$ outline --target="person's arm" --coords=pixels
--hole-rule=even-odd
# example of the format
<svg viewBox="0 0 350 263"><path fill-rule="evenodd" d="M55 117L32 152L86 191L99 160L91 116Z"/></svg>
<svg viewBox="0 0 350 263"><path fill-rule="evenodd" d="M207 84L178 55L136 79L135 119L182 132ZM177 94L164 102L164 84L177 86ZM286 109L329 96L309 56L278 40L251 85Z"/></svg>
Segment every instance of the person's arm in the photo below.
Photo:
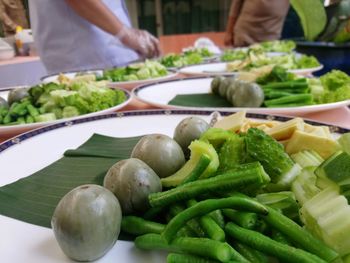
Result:
<svg viewBox="0 0 350 263"><path fill-rule="evenodd" d="M104 3L100 0L65 0L68 5L80 16L101 29L110 34L118 37L123 44L133 49L139 53L143 56L148 57L158 56L160 52L159 47L159 43L157 39L147 32L142 30L139 30L125 26Z"/></svg>
<svg viewBox="0 0 350 263"><path fill-rule="evenodd" d="M11 31L16 32L16 29L17 25L7 14L5 6L1 0L0 1L0 20L6 27L7 28L11 29Z"/></svg>
<svg viewBox="0 0 350 263"><path fill-rule="evenodd" d="M244 0L232 0L231 3L229 14L226 26L224 43L228 46L232 46L234 45L233 41L234 37L233 38L234 32L233 32L235 24L241 10L243 3Z"/></svg>

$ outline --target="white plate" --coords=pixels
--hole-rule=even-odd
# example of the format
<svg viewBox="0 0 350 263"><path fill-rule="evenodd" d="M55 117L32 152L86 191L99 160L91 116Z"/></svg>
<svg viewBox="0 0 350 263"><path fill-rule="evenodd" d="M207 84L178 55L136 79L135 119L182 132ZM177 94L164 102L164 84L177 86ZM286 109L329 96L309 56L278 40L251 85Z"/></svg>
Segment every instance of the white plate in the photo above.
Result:
<svg viewBox="0 0 350 263"><path fill-rule="evenodd" d="M210 84L214 77L202 77L198 78L181 79L166 81L155 84L151 84L138 87L133 90L133 94L140 100L144 102L158 107L172 109L190 109L213 110L234 111L245 110L249 112L284 114L297 114L301 115L306 113L323 111L345 106L350 104L350 100L332 103L307 106L295 107L273 108L242 108L228 107L222 108L204 107L202 108L187 106L168 105L169 101L173 99L176 95L185 94L206 93L210 93Z"/></svg>
<svg viewBox="0 0 350 263"><path fill-rule="evenodd" d="M239 73L235 72L228 72L226 68L228 63L224 62L221 62L217 63L212 63L196 65L183 67L184 68L179 69L179 73L180 73L193 76L201 76L222 75L236 75ZM288 70L289 72L302 75L311 75L312 73L322 69L324 65L321 65L321 66L313 68Z"/></svg>
<svg viewBox="0 0 350 263"><path fill-rule="evenodd" d="M66 72L60 73L71 79L75 77L78 73L81 74L81 73L88 74L95 74L99 76L102 76L103 71L101 70L88 70L88 71L70 72ZM50 75L42 77L41 80L43 83L56 82L57 82L58 76L61 74L52 74L54 75Z"/></svg>
<svg viewBox="0 0 350 263"><path fill-rule="evenodd" d="M111 113L116 111L124 107L130 102L132 98L130 92L124 89L119 89L124 92L127 98L124 102L120 104L110 108L100 111L92 113L81 115L76 117L70 118L59 119L54 121L42 122L28 124L14 125L7 125L1 126L0 124L0 135L6 137L17 135L26 131L27 131L40 127L60 122L68 122L74 119L78 119L90 116L94 116L102 114ZM12 87L1 89L0 90L0 97L7 99L8 94L11 89L20 88L20 87L16 86L18 87ZM20 86L23 87L25 86Z"/></svg>
<svg viewBox="0 0 350 263"><path fill-rule="evenodd" d="M124 137L137 136L156 132L172 136L175 127L182 119L188 116L199 115L209 122L211 118L211 112L201 111L185 111L155 110L153 111L136 111L124 112L108 115L101 115L74 121L69 125L61 123L38 129L21 135L10 141L0 144L0 165L1 169L0 186L6 185L31 174L41 169L62 157L65 150L75 148L82 144L94 133L117 137ZM71 262L60 249L55 239L51 229L30 224L0 215L0 248L1 262L51 263L60 262ZM159 252L147 252L136 249L132 242L118 241L114 247L103 257L96 262L151 263L166 263L166 254ZM256 114L247 115L250 117L264 119L271 116ZM276 117L276 120L284 121L288 118ZM339 128L339 132L347 132L347 130ZM221 112L225 115L231 112ZM20 165L15 165L20 161ZM149 125L154 123L158 125Z"/></svg>
<svg viewBox="0 0 350 263"><path fill-rule="evenodd" d="M313 73L322 69L323 69L323 67L325 66L321 65L320 66L312 68L298 69L287 70L290 72L298 75L308 76L311 76L312 74Z"/></svg>
<svg viewBox="0 0 350 263"><path fill-rule="evenodd" d="M177 73L175 69L172 69L172 71L168 71L170 72L165 76L154 78L142 80L130 81L115 82L111 82L109 85L112 87L120 87L129 90L131 90L137 86L146 84L151 83L157 82L170 79L176 77L178 73Z"/></svg>
<svg viewBox="0 0 350 263"><path fill-rule="evenodd" d="M116 87L119 88L123 88L129 90L130 90L139 85L141 85L149 83L156 82L169 79L175 77L179 73L177 73L174 68L171 72L170 70L169 73L165 76L154 78L142 80L130 81L110 82L108 85L114 88ZM55 75L46 76L41 79L43 83L54 82L56 82L59 75L55 73ZM102 76L103 72L102 70L94 70L90 71L83 71L88 74L90 74L88 73L95 74L101 76ZM70 72L66 73L62 73L69 78L73 78L79 73L77 72Z"/></svg>
<svg viewBox="0 0 350 263"><path fill-rule="evenodd" d="M196 65L186 66L180 69L179 70L179 74L180 73L193 76L206 76L219 75L223 75L230 76L237 75L237 72L228 72L226 68L227 63L223 62L218 62L220 63L214 63L202 64Z"/></svg>
<svg viewBox="0 0 350 263"><path fill-rule="evenodd" d="M171 114L166 111L150 111L148 112L126 112L122 118L120 113L112 115L105 115L81 119L68 125L61 123L26 133L10 141L0 144L0 165L1 169L0 186L10 183L33 173L61 158L65 150L77 147L87 140L93 133L97 133L117 137L127 137L147 134L154 132L160 132L172 136L174 130L177 123L187 116L194 115L193 112L182 112ZM51 229L30 224L0 215L0 248L1 262L32 263L72 262L61 251L55 239ZM116 246L97 262L151 263L166 263L165 253L155 252L144 252L135 248L132 242L117 241ZM208 113L203 112L203 118L209 120ZM148 125L151 123L157 123L157 125Z"/></svg>

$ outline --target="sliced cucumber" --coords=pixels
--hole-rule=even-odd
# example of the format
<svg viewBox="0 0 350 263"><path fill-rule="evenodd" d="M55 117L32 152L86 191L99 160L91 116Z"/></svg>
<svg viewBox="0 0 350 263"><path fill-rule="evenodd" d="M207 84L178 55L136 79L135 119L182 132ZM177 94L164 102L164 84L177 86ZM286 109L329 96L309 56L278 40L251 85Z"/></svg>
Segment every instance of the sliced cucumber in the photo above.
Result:
<svg viewBox="0 0 350 263"><path fill-rule="evenodd" d="M302 220L307 228L314 234L322 239L327 244L341 255L345 255L350 253L350 219L350 207L347 202L347 200L344 196L339 194L339 189L336 187L329 187L322 191L304 204L300 211L301 220Z"/></svg>
<svg viewBox="0 0 350 263"><path fill-rule="evenodd" d="M298 163L302 168L310 166L319 166L324 160L316 151L312 150L303 150L299 152L291 155L291 159L292 158L294 162Z"/></svg>

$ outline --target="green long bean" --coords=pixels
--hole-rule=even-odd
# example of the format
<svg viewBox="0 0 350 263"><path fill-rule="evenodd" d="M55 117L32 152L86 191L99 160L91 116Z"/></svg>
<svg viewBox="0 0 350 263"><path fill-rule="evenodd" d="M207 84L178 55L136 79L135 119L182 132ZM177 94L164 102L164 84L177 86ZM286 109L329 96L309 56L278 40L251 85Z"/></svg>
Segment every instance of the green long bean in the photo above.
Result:
<svg viewBox="0 0 350 263"><path fill-rule="evenodd" d="M263 217L264 221L272 227L276 229L288 237L293 243L298 244L302 248L307 251L314 254L328 262L331 262L339 257L338 253L329 247L320 240L311 235L311 234L289 218L278 212L272 208L268 208L268 215Z"/></svg>
<svg viewBox="0 0 350 263"><path fill-rule="evenodd" d="M325 263L327 262L315 255L301 249L296 248L277 242L266 236L258 232L251 230L245 229L233 223L228 223L225 228L226 233L242 243L250 246L262 252L277 257L285 262L296 263L294 262L303 263Z"/></svg>
<svg viewBox="0 0 350 263"><path fill-rule="evenodd" d="M223 209L223 214L228 218L240 226L249 229L254 229L257 225L258 218L257 214L248 212L241 211L237 211L232 209Z"/></svg>
<svg viewBox="0 0 350 263"><path fill-rule="evenodd" d="M264 170L260 163L256 162L249 164L250 168L247 168L242 171L234 169L232 172L228 171L228 172L211 178L199 180L185 184L169 190L168 191L153 193L149 195L149 201L152 207L161 206L166 206L179 201L187 200L208 192L238 190L243 187L253 185L264 185L271 180Z"/></svg>
<svg viewBox="0 0 350 263"><path fill-rule="evenodd" d="M192 255L185 254L169 253L167 257L167 263L219 263L219 261L215 260L207 259L205 258ZM230 260L225 263L241 263L240 261L236 261Z"/></svg>
<svg viewBox="0 0 350 263"><path fill-rule="evenodd" d="M204 232L208 235L208 237L214 240L221 241L225 241L225 233L223 229L216 223L214 219L207 214L200 217L199 218L199 223ZM188 201L189 206L193 206L194 205L198 202L192 199Z"/></svg>
<svg viewBox="0 0 350 263"><path fill-rule="evenodd" d="M236 242L234 246L237 251L243 256L251 262L266 263L270 262L269 261L268 257L264 254L263 253L248 246L239 242Z"/></svg>
<svg viewBox="0 0 350 263"><path fill-rule="evenodd" d="M128 233L134 235L141 235L149 233L155 233L159 234L163 232L165 228L165 225L159 223L146 220L140 217L134 216L123 216L121 224L121 230L126 233Z"/></svg>
<svg viewBox="0 0 350 263"><path fill-rule="evenodd" d="M192 255L184 254L173 253L169 253L167 257L167 263L218 263L219 261L214 260L201 257Z"/></svg>
<svg viewBox="0 0 350 263"><path fill-rule="evenodd" d="M169 221L162 235L167 242L171 242L174 238L178 230L187 222L193 218L207 214L215 210L220 209L229 208L240 209L246 211L254 212L260 214L266 214L267 210L265 206L262 205L258 202L250 198L236 196L232 197L217 199L210 199L201 201L178 214Z"/></svg>
<svg viewBox="0 0 350 263"><path fill-rule="evenodd" d="M204 237L205 235L205 233L202 228L197 219L193 219L186 222L185 226L191 230L195 235L196 236L200 237ZM179 204L174 204L170 207L169 211L171 216L174 217L186 209L186 207Z"/></svg>
<svg viewBox="0 0 350 263"><path fill-rule="evenodd" d="M205 238L181 237L176 238L169 244L163 239L161 235L157 234L148 234L137 237L135 240L135 244L137 248L151 250L155 249L164 250L171 252L182 253L187 253L224 262L229 261L232 257L232 252L231 248L229 244Z"/></svg>

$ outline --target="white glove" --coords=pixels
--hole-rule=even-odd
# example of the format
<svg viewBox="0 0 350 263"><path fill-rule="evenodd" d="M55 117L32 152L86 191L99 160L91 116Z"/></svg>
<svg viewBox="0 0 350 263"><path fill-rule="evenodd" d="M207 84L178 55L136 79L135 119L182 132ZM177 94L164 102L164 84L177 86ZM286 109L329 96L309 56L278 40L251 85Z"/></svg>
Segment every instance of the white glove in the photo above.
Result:
<svg viewBox="0 0 350 263"><path fill-rule="evenodd" d="M159 42L157 38L156 38L148 32L144 30L140 30L123 26L121 30L114 37L119 40L122 44L134 50L139 53L141 57L146 58L158 57L161 53L160 51Z"/></svg>

